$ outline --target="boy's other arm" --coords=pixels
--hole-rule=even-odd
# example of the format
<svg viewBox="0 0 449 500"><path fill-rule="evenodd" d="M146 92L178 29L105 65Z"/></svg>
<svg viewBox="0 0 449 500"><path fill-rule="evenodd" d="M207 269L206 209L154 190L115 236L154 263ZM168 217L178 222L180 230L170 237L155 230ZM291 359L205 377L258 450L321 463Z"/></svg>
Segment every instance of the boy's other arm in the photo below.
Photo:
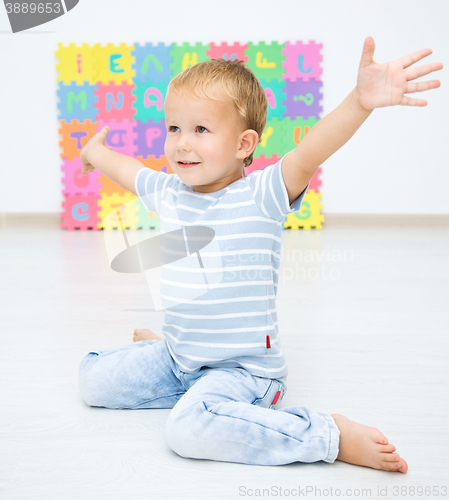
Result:
<svg viewBox="0 0 449 500"><path fill-rule="evenodd" d="M354 90L352 91L340 105L311 128L296 148L286 155L282 163L282 173L289 197L290 205L302 193L320 165L347 142L372 112L361 108L357 101Z"/></svg>
<svg viewBox="0 0 449 500"><path fill-rule="evenodd" d="M99 133L92 137L83 149L80 154L81 161L83 165L83 175L94 170L94 168L98 169L104 175L127 190L136 195L135 186L135 179L137 172L145 166L134 158L112 151L110 147L105 146L105 140L110 130L105 126Z"/></svg>
<svg viewBox="0 0 449 500"><path fill-rule="evenodd" d="M286 155L282 164L282 173L289 197L290 204L302 193L319 166L346 143L355 133L375 108L397 105L422 106L428 105L425 100L411 98L403 94L423 91L440 87L440 82L436 80L425 82L409 83L409 81L439 70L444 66L440 63L430 63L404 71L411 65L432 53L431 49L424 49L388 63L378 64L373 61L374 49L374 40L368 36L365 41L357 79L357 86L337 108L317 123L306 135L296 148Z"/></svg>

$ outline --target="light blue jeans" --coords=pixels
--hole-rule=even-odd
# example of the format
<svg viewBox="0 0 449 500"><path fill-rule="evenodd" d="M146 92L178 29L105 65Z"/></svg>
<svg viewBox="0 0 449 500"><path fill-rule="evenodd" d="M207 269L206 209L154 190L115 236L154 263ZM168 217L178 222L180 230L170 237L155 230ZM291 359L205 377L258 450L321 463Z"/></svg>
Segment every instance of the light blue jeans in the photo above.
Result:
<svg viewBox="0 0 449 500"><path fill-rule="evenodd" d="M316 412L298 406L276 409L286 390L285 378L271 379L254 376L242 368L203 368L196 373L188 373L181 371L169 352L165 340L150 340L133 343L120 348L91 352L83 358L79 371L79 382L81 394L87 405L112 409L134 409L173 408L169 415L166 427L166 436L169 447L181 457L261 465L279 465L297 462L311 462L322 461L333 463L338 455L340 431L329 414Z"/></svg>

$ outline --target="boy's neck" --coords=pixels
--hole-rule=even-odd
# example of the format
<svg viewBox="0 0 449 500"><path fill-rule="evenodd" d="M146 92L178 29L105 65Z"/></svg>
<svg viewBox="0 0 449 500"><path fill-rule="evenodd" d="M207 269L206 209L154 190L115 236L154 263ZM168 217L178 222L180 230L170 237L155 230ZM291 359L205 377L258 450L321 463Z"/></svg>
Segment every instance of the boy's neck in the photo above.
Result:
<svg viewBox="0 0 449 500"><path fill-rule="evenodd" d="M227 178L220 181L217 181L212 184L192 186L193 192L206 193L210 193L219 191L245 177L243 174L239 175L237 174L229 179Z"/></svg>

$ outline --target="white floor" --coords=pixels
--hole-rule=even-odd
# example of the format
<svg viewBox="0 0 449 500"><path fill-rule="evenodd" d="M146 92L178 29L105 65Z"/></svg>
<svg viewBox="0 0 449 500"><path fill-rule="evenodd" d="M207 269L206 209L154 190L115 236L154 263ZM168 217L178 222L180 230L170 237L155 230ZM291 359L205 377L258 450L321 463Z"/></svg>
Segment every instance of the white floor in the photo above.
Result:
<svg viewBox="0 0 449 500"><path fill-rule="evenodd" d="M108 266L102 232L72 232L48 229L5 229L0 231L0 500L137 499L229 499L256 496L272 497L305 496L312 498L347 496L374 498L433 498L449 486L448 431L449 230L434 228L388 228L325 228L320 231L283 231L284 254L278 298L279 322L282 342L289 364L288 391L280 407L299 405L322 411L343 414L356 421L380 428L410 465L408 474L390 473L342 463L293 464L275 467L253 466L181 458L167 447L163 430L170 410L111 410L87 407L79 395L77 377L79 362L90 350L130 344L134 327L148 327L160 333L163 313L147 311L149 292L142 276L113 273Z"/></svg>

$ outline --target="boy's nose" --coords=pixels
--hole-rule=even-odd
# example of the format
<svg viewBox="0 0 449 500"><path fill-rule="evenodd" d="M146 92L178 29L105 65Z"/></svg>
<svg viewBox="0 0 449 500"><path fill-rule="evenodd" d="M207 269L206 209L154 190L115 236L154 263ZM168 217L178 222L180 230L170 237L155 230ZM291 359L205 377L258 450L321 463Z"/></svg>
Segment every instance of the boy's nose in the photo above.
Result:
<svg viewBox="0 0 449 500"><path fill-rule="evenodd" d="M191 151L192 148L191 147L190 143L185 135L179 135L178 141L177 144L177 148L180 152L182 150L187 151Z"/></svg>

